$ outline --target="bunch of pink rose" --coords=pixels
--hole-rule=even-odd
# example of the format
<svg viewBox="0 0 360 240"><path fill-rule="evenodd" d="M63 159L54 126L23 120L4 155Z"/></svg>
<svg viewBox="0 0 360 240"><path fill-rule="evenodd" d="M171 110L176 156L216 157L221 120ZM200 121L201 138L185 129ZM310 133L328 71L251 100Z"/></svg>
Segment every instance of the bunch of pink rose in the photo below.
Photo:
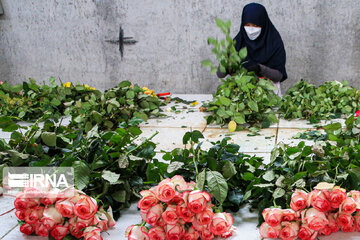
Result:
<svg viewBox="0 0 360 240"><path fill-rule="evenodd" d="M356 110L355 117L356 118L360 116L360 110L358 110L357 112Z"/></svg>
<svg viewBox="0 0 360 240"><path fill-rule="evenodd" d="M24 234L29 235L34 234L45 237L50 235L57 240L63 239L68 233L77 238L84 238L84 240L97 240L102 239L100 233L115 225L115 222L112 215L112 210L110 206L107 212L100 206L99 210L96 200L86 195L82 192L74 189L70 189L62 192L56 189L51 190L45 194L34 188L27 188L18 194L14 203L16 211L15 213L19 220L24 221L19 230Z"/></svg>
<svg viewBox="0 0 360 240"><path fill-rule="evenodd" d="M312 240L321 235L327 236L340 230L344 232L352 232L356 231L360 232L360 191L351 191L347 193L345 189L336 187L331 190L315 190L309 193L300 190L296 190L291 197L290 209L266 208L262 214L265 221L260 227L260 233L263 238L277 238L289 240L295 239L308 240Z"/></svg>
<svg viewBox="0 0 360 240"><path fill-rule="evenodd" d="M182 176L177 175L170 179L170 178L161 181L156 187L140 192L142 198L138 203L138 207L141 212L141 216L144 222L141 226L133 225L127 228L125 235L130 240L177 240L181 239L188 240L196 240L200 238L204 240L210 240L216 237L226 238L232 235L234 229L233 224L233 218L231 214L225 212L221 213L214 213L211 202L211 196L206 191L194 190L196 184L192 182L187 183ZM144 226L146 223L153 227L149 230Z"/></svg>

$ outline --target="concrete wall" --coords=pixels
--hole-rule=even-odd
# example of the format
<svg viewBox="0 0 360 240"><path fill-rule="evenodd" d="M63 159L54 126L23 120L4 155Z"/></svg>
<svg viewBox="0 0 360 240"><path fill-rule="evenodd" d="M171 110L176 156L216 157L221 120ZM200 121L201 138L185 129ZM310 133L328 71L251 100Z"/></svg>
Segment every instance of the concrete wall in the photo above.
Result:
<svg viewBox="0 0 360 240"><path fill-rule="evenodd" d="M87 83L103 90L113 86L122 80L129 80L162 91L170 90L175 93L213 93L220 81L201 66L200 61L212 56L211 47L207 45L207 37L222 36L214 23L217 17L225 20L229 19L233 22L232 31L235 37L240 25L242 7L251 1L229 0L69 0L1 0L6 14L0 17L0 81L6 80L16 84L31 77L44 82L52 75L64 81ZM300 1L288 0L258 1L264 4L272 21L279 31L284 41L287 53L287 69L289 78L283 85L284 90L302 78L318 83L330 80L347 80L353 85L358 86L360 77L360 4L358 0L304 0ZM131 36L139 42L135 45L125 45L124 59L122 61L117 46L104 41L117 38L120 23L122 25L126 36Z"/></svg>

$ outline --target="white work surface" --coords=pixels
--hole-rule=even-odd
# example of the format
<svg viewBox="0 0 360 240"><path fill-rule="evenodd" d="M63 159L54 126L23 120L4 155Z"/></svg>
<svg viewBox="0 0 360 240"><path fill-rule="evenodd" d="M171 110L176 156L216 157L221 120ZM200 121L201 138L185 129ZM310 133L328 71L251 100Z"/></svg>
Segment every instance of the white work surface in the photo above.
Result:
<svg viewBox="0 0 360 240"><path fill-rule="evenodd" d="M203 146L206 148L211 146L210 142L222 139L225 135L231 137L233 142L241 146L240 150L247 154L261 156L268 162L270 159L270 153L272 148L281 141L285 143L297 144L301 139L291 139L297 132L309 129L314 129L314 125L309 125L308 121L300 120L287 121L281 118L278 123L260 131L258 136L248 137L248 131L242 131L229 134L226 126L222 127L215 125L207 125L204 117L210 113L199 112L199 108L203 103L212 99L212 95L208 94L204 95L185 95L177 94L176 96L186 100L197 100L199 105L192 107L188 105L182 104L171 103L164 107L165 113L169 117L157 119L151 119L146 123L140 125L144 137L148 137L158 130L158 135L154 137L153 141L158 144L156 151L165 150L171 150L177 147L183 147L182 140L183 134L191 129L203 131L205 138ZM249 240L261 240L257 226L257 212L251 213L246 205L239 212L233 213L234 219L234 224L237 229L232 237L228 238L230 240L240 239ZM122 211L115 227L108 231L108 233L102 233L104 240L121 240L125 239L124 232L128 225L141 223L141 217L134 202L130 208ZM47 238L35 236L26 236L21 233L17 224L17 220L14 211L10 213L0 217L0 239L9 240L27 239L30 240L42 240ZM326 237L319 237L323 240L356 239L360 239L360 233L344 233L340 232ZM14 199L9 197L0 197L0 214L13 208L13 203ZM10 133L5 133L0 131L0 138L10 139ZM170 111L171 106L175 106L177 110L181 110L180 114ZM325 120L317 125L321 125L325 124ZM340 119L334 121L345 122ZM268 140L264 137L270 137Z"/></svg>

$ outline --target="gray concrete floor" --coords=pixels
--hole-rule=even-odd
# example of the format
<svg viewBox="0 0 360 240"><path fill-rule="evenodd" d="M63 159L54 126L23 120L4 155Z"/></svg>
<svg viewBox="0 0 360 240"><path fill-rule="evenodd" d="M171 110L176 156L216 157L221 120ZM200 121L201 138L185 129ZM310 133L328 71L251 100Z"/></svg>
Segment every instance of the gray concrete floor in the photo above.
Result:
<svg viewBox="0 0 360 240"><path fill-rule="evenodd" d="M212 95L182 95L178 94L177 96L187 100L197 100L199 105L192 107L188 105L171 103L163 108L167 117L156 119L151 119L146 123L140 125L144 137L148 137L158 130L159 134L152 140L158 145L156 151L167 150L171 150L177 147L183 147L182 138L185 133L191 129L202 131L205 137L203 147L207 148L211 146L210 142L219 140L226 136L231 137L231 141L241 146L240 150L251 155L255 155L263 157L267 163L270 159L270 153L272 149L277 143L281 142L293 144L297 144L300 140L291 138L298 132L308 129L315 129L314 125L309 125L307 121L299 120L287 121L281 118L278 123L260 131L260 135L248 137L249 131L244 131L236 132L229 134L226 125L222 128L217 125L207 125L204 116L210 114L198 111L201 104L212 99ZM233 213L234 217L234 225L238 228L233 236L228 239L235 239L258 240L260 237L257 227L257 213L249 213L248 206L244 206L239 212ZM125 239L124 233L127 226L140 223L141 219L135 203L128 209L124 210L115 227L102 235L105 240L114 240ZM14 212L10 213L0 217L0 239L12 240L23 239L39 240L45 238L34 236L26 236L20 233L16 218ZM335 240L336 239L360 239L357 233L337 233L327 237L321 237L321 239ZM13 208L13 203L14 199L9 197L0 197L0 214ZM0 132L0 138L10 139L10 133ZM181 112L175 112L170 109L173 106ZM345 122L341 119L331 121ZM329 123L322 120L321 124ZM313 141L307 141L310 145ZM64 120L64 125L68 122Z"/></svg>

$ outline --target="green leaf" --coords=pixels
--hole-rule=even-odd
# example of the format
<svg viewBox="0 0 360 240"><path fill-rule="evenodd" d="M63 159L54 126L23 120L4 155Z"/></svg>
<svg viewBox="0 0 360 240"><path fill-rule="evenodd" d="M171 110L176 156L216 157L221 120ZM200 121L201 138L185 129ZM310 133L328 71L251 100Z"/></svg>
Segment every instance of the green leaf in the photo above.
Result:
<svg viewBox="0 0 360 240"><path fill-rule="evenodd" d="M85 162L81 161L75 161L72 166L74 169L74 175L75 185L78 190L82 190L87 187L90 181L90 173L91 173L90 169Z"/></svg>
<svg viewBox="0 0 360 240"><path fill-rule="evenodd" d="M131 91L127 91L126 94L126 98L131 99L133 99L135 96L135 92L130 90Z"/></svg>
<svg viewBox="0 0 360 240"><path fill-rule="evenodd" d="M247 54L247 48L245 47L244 46L241 50L240 48L239 55L242 60L246 58Z"/></svg>
<svg viewBox="0 0 360 240"><path fill-rule="evenodd" d="M167 168L167 171L168 173L172 173L182 168L184 164L183 162L173 161L175 162L170 163Z"/></svg>
<svg viewBox="0 0 360 240"><path fill-rule="evenodd" d="M237 171L234 164L230 161L226 161L222 168L223 176L228 179L234 176L237 172Z"/></svg>
<svg viewBox="0 0 360 240"><path fill-rule="evenodd" d="M204 169L203 171L199 173L196 177L196 188L202 191L204 188L205 181L206 177L206 170Z"/></svg>
<svg viewBox="0 0 360 240"><path fill-rule="evenodd" d="M301 178L305 177L307 174L307 172L299 172L297 173L296 173L294 177L294 181L296 181Z"/></svg>
<svg viewBox="0 0 360 240"><path fill-rule="evenodd" d="M117 182L120 176L121 175L107 170L104 170L102 174L102 178L106 180L111 184L112 184Z"/></svg>
<svg viewBox="0 0 360 240"><path fill-rule="evenodd" d="M221 104L226 106L230 106L231 102L232 101L228 98L221 96L218 97Z"/></svg>
<svg viewBox="0 0 360 240"><path fill-rule="evenodd" d="M212 64L211 60L207 60L209 59L201 61L201 64L205 67L211 67L212 65Z"/></svg>
<svg viewBox="0 0 360 240"><path fill-rule="evenodd" d="M126 190L120 190L115 192L110 196L112 196L114 200L121 203L125 203L126 201L126 194L127 196Z"/></svg>
<svg viewBox="0 0 360 240"><path fill-rule="evenodd" d="M240 124L244 124L246 123L245 118L243 113L236 112L235 115L234 119L236 123Z"/></svg>
<svg viewBox="0 0 360 240"><path fill-rule="evenodd" d="M222 204L226 198L227 197L228 189L228 185L226 181L223 176L219 172L215 171L207 171L206 174L207 185L209 189L210 194L212 194L219 203Z"/></svg>
<svg viewBox="0 0 360 240"><path fill-rule="evenodd" d="M276 188L273 194L273 198L275 199L280 198L285 195L285 190L281 188Z"/></svg>
<svg viewBox="0 0 360 240"><path fill-rule="evenodd" d="M257 103L253 101L249 101L248 104L249 108L254 111L257 112L258 112L258 107Z"/></svg>
<svg viewBox="0 0 360 240"><path fill-rule="evenodd" d="M54 147L55 145L56 147L56 134L52 132L44 132L41 134L41 138L44 143L48 146Z"/></svg>
<svg viewBox="0 0 360 240"><path fill-rule="evenodd" d="M118 159L118 164L119 168L127 168L129 164L128 158L126 154L121 154Z"/></svg>
<svg viewBox="0 0 360 240"><path fill-rule="evenodd" d="M57 106L61 105L61 101L55 98L53 99L52 100L50 103L55 106Z"/></svg>
<svg viewBox="0 0 360 240"><path fill-rule="evenodd" d="M270 170L271 171L267 171L262 177L263 179L269 182L273 181L275 179L275 175L274 171Z"/></svg>

